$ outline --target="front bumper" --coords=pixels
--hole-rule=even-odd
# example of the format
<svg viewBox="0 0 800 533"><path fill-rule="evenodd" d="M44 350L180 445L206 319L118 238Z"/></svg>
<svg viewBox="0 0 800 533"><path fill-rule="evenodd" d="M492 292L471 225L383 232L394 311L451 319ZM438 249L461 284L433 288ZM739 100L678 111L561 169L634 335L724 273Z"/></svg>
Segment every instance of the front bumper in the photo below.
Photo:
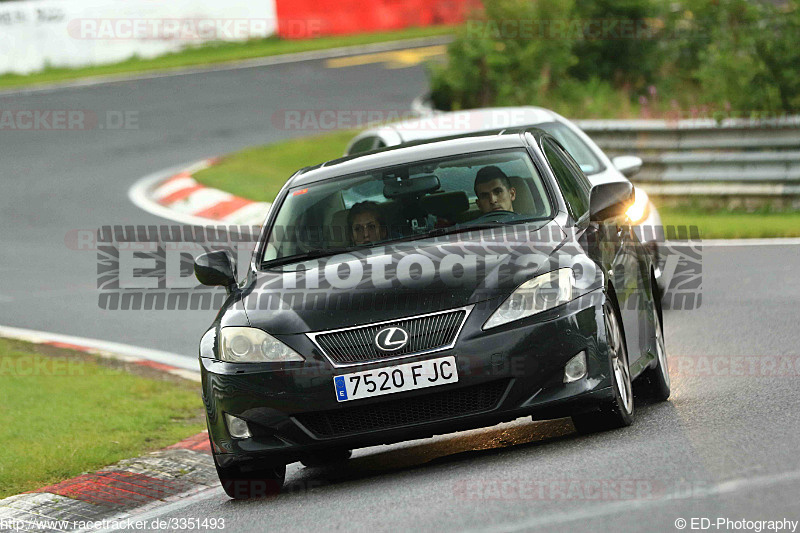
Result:
<svg viewBox="0 0 800 533"><path fill-rule="evenodd" d="M480 328L500 303L492 300L476 304L452 349L394 361L335 369L304 334L280 336L281 340L306 357L305 363L288 364L280 369L259 364L230 364L201 356L202 385L210 436L220 466L255 460L273 463L291 463L318 450L334 448L352 449L379 444L396 442L492 425L524 416L532 416L537 419L557 418L597 408L598 403L613 397L602 313L604 294L598 289L558 308L487 331ZM333 376L455 354L459 378L457 383L340 403L335 398ZM564 364L580 351L586 351L588 375L573 383L563 384ZM235 440L227 432L223 412L247 420L253 437ZM357 415L363 423L341 426L325 425L330 431L321 430L319 424L310 424L308 420L348 420ZM483 403L468 403L466 397L480 399ZM440 412L433 412L438 406L447 406ZM470 408L459 411L461 404Z"/></svg>

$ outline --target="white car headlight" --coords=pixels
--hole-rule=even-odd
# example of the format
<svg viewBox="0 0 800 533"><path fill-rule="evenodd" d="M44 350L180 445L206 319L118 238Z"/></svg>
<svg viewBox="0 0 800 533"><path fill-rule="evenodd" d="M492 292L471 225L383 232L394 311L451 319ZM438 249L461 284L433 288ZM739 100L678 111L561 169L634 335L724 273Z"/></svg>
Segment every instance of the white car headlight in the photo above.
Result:
<svg viewBox="0 0 800 533"><path fill-rule="evenodd" d="M260 329L248 327L223 327L221 331L219 356L224 361L237 363L244 362L279 362L304 361L303 357L286 345Z"/></svg>
<svg viewBox="0 0 800 533"><path fill-rule="evenodd" d="M635 199L633 204L627 209L626 213L632 224L636 225L645 220L649 215L649 197L646 192L636 186L635 191Z"/></svg>
<svg viewBox="0 0 800 533"><path fill-rule="evenodd" d="M539 313L566 303L585 293L576 286L576 279L572 268L561 268L538 276L525 282L516 289L490 317L483 326L484 330L492 328Z"/></svg>

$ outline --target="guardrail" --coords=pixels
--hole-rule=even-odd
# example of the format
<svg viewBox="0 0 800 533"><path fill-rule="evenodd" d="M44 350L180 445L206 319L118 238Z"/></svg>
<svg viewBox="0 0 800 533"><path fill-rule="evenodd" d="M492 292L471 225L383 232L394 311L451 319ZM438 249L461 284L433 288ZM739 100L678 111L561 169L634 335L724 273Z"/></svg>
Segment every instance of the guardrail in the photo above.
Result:
<svg viewBox="0 0 800 533"><path fill-rule="evenodd" d="M800 201L800 116L757 121L743 120L728 120L718 123L712 120L697 120L670 122L659 120L585 120L576 122L612 157L618 155L637 155L643 159L643 168L632 179L650 194L658 196L746 196L790 198L794 204Z"/></svg>

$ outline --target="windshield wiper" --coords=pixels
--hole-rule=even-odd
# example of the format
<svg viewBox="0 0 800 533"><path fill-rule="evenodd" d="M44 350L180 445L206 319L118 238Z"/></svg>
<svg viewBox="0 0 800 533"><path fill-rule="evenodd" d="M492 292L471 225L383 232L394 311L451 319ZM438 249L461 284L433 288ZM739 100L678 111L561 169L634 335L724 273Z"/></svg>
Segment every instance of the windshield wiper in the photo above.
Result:
<svg viewBox="0 0 800 533"><path fill-rule="evenodd" d="M444 228L439 228L425 234L426 237L434 237L462 233L472 231L479 231L487 229L491 229L508 226L507 224L498 222L489 222L485 223L468 225L457 225Z"/></svg>
<svg viewBox="0 0 800 533"><path fill-rule="evenodd" d="M262 263L262 269L271 269L293 263L298 263L324 257L332 256L347 250L342 248L334 248L332 249L320 249L301 254L297 254L280 258L278 258Z"/></svg>
<svg viewBox="0 0 800 533"><path fill-rule="evenodd" d="M448 227L435 229L425 234L420 235L423 237L436 237L444 235L454 234L472 231L479 231L498 228L503 228L522 223L530 222L538 220L547 220L539 217L534 218L515 220L507 222L501 222L493 221L475 224L458 224Z"/></svg>
<svg viewBox="0 0 800 533"><path fill-rule="evenodd" d="M435 238L447 235L455 234L473 231L479 231L498 228L503 228L522 223L549 220L549 218L533 217L532 218L522 219L505 222L492 221L475 224L464 223L442 228L437 228L424 233L413 234L390 240L387 244L412 241L429 238Z"/></svg>

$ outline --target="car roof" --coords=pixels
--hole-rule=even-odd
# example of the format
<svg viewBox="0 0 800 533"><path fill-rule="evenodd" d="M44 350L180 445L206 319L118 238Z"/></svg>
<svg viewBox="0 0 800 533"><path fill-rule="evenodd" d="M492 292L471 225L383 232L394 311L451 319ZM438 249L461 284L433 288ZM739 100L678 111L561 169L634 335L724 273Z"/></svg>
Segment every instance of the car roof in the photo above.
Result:
<svg viewBox="0 0 800 533"><path fill-rule="evenodd" d="M482 151L525 147L526 143L521 135L519 128L480 135L444 138L399 145L357 154L329 161L315 166L302 169L293 175L287 183L287 187L301 186L336 177L383 168L443 157ZM540 130L529 130L537 137L547 134Z"/></svg>
<svg viewBox="0 0 800 533"><path fill-rule="evenodd" d="M410 119L368 130L359 135L358 139L371 135L398 137L402 144L419 140L467 134L477 132L533 125L558 120L558 115L548 109L532 106L519 106L517 107L496 107L437 113L428 116Z"/></svg>

